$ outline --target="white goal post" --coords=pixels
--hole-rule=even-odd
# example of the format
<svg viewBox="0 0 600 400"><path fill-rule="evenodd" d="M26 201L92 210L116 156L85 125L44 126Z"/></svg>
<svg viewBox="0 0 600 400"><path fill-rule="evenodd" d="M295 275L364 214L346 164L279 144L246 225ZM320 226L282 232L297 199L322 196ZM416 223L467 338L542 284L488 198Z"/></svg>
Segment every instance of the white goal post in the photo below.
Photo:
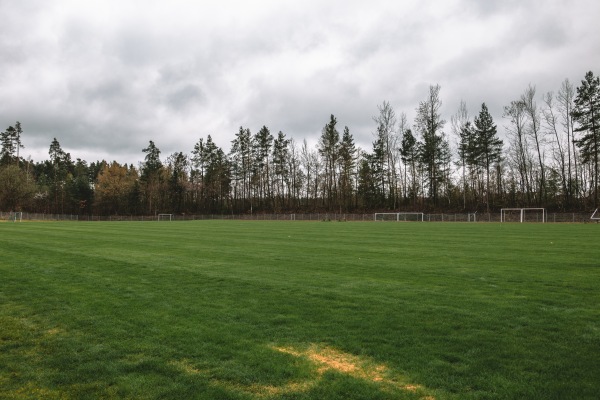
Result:
<svg viewBox="0 0 600 400"><path fill-rule="evenodd" d="M507 222L507 215L513 214L518 214L518 222L540 222L545 223L547 220L547 214L545 208L501 208L500 222ZM528 211L535 211L537 216L541 211L541 221L538 220L534 221L527 221L526 219Z"/></svg>
<svg viewBox="0 0 600 400"><path fill-rule="evenodd" d="M17 222L22 222L22 212L10 212L8 217L8 221Z"/></svg>
<svg viewBox="0 0 600 400"><path fill-rule="evenodd" d="M590 218L590 220L600 221L598 220L600 220L600 216L596 215L598 211L598 209L596 209Z"/></svg>
<svg viewBox="0 0 600 400"><path fill-rule="evenodd" d="M158 214L158 221L172 221L173 214Z"/></svg>
<svg viewBox="0 0 600 400"><path fill-rule="evenodd" d="M374 221L417 221L424 222L424 213L420 212L400 212L396 213L374 213Z"/></svg>

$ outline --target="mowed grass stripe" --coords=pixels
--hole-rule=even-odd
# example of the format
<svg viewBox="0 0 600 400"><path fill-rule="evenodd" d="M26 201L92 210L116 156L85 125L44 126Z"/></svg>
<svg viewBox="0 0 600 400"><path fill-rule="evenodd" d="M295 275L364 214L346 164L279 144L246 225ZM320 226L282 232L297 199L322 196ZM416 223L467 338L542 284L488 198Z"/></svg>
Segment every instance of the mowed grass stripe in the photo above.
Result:
<svg viewBox="0 0 600 400"><path fill-rule="evenodd" d="M162 223L44 223L0 224L0 244L4 252L0 265L0 391L16 398L36 395L36 391L49 398L129 397L134 398L474 398L594 398L598 391L599 306L598 233L596 225L361 223L199 221Z"/></svg>

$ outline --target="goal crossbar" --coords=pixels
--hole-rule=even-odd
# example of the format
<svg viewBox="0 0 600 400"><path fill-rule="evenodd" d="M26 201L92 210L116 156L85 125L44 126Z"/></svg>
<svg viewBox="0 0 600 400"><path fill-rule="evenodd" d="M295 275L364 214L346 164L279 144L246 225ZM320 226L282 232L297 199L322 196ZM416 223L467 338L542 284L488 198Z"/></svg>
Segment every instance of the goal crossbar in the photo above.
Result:
<svg viewBox="0 0 600 400"><path fill-rule="evenodd" d="M525 207L527 208L505 208L501 209L500 222L506 222L506 212L513 211L519 211L520 218L519 222L523 223L526 213L526 211L541 211L542 213L542 221L540 222L545 223L547 220L546 208L529 208Z"/></svg>

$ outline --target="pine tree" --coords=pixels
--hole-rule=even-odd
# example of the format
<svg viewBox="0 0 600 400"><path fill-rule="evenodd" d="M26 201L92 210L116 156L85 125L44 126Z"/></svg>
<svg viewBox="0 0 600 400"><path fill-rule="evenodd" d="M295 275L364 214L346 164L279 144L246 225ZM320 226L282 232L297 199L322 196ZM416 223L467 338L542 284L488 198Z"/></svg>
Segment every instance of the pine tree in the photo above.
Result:
<svg viewBox="0 0 600 400"><path fill-rule="evenodd" d="M188 186L188 177L187 173L188 163L188 157L181 152L175 152L167 160L168 164L169 178L168 184L170 200L171 200L171 211L177 213L184 211L186 193Z"/></svg>
<svg viewBox="0 0 600 400"><path fill-rule="evenodd" d="M485 103L483 103L479 115L475 118L474 123L475 127L474 154L478 164L485 169L486 175L486 202L487 212L490 212L489 202L490 194L490 169L493 164L499 162L501 159L503 142L498 136L496 127Z"/></svg>
<svg viewBox="0 0 600 400"><path fill-rule="evenodd" d="M348 127L346 126L343 133L339 149L339 166L340 164L339 176L340 206L344 207L345 211L350 209L353 196L353 185L355 174L357 151L353 136L351 134Z"/></svg>
<svg viewBox="0 0 600 400"><path fill-rule="evenodd" d="M273 137L269 129L264 125L254 136L252 142L252 148L254 160L253 182L257 190L258 198L264 207L268 207L272 198L271 177L271 151L273 144Z"/></svg>
<svg viewBox="0 0 600 400"><path fill-rule="evenodd" d="M0 152L0 165L6 165L15 162L18 166L19 162L19 150L24 147L21 141L22 130L20 122L17 121L14 127L10 125L5 131L0 133L0 143L1 147Z"/></svg>
<svg viewBox="0 0 600 400"><path fill-rule="evenodd" d="M156 214L160 206L161 195L162 178L161 174L163 167L160 157L160 151L156 146L152 140L150 139L148 147L141 150L146 154L144 162L141 169L141 179L144 184L145 194L146 192L147 211L152 214Z"/></svg>
<svg viewBox="0 0 600 400"><path fill-rule="evenodd" d="M203 157L206 166L204 180L206 188L206 196L208 211L213 212L223 212L227 207L231 190L231 169L229 161L222 149L214 143L210 135L208 135L203 151Z"/></svg>
<svg viewBox="0 0 600 400"><path fill-rule="evenodd" d="M5 131L0 133L0 142L1 146L0 153L0 165L7 165L11 163L15 154L14 141L15 129L13 126L9 126Z"/></svg>
<svg viewBox="0 0 600 400"><path fill-rule="evenodd" d="M439 96L440 86L430 86L428 99L420 103L417 109L416 126L422 137L422 142L420 154L420 158L426 170L428 189L429 187L429 196L435 206L437 204L441 184L445 178L444 170L445 159L447 155L445 151L447 145L445 144L442 130L445 122L441 117L440 110L442 103Z"/></svg>
<svg viewBox="0 0 600 400"><path fill-rule="evenodd" d="M337 182L336 175L336 168L339 155L339 133L336 128L337 120L334 115L330 115L330 122L326 124L322 131L322 134L319 141L318 151L324 162L325 169L324 174L325 185L324 189L325 193L324 194L326 205L329 210L333 209L336 203Z"/></svg>
<svg viewBox="0 0 600 400"><path fill-rule="evenodd" d="M247 206L252 207L252 197L250 191L252 171L254 164L252 156L252 139L250 130L240 127L238 132L232 142L230 154L230 158L232 166L232 177L235 183L234 188L234 201L240 197L242 203L241 207L241 211L246 211Z"/></svg>
<svg viewBox="0 0 600 400"><path fill-rule="evenodd" d="M419 161L419 145L416 139L412 133L411 129L406 129L402 138L400 150L401 160L405 166L405 183L409 180L406 174L408 169L410 169L410 183L408 191L405 188L405 199L408 200L408 193L413 200L413 206L416 206L417 194L418 194L417 165Z"/></svg>
<svg viewBox="0 0 600 400"><path fill-rule="evenodd" d="M274 182L273 186L276 192L276 199L278 199L280 206L283 206L284 200L286 193L289 193L289 172L288 165L290 140L286 138L283 132L279 131L277 136L274 140L273 145L273 152L272 156L273 168Z"/></svg>
<svg viewBox="0 0 600 400"><path fill-rule="evenodd" d="M577 95L574 102L575 106L572 112L573 119L577 122L578 126L574 131L583 134L576 142L580 150L583 163L589 163L593 165L592 187L594 194L594 206L598 206L598 191L600 144L600 78L595 76L590 70L586 75L580 87L577 88Z"/></svg>

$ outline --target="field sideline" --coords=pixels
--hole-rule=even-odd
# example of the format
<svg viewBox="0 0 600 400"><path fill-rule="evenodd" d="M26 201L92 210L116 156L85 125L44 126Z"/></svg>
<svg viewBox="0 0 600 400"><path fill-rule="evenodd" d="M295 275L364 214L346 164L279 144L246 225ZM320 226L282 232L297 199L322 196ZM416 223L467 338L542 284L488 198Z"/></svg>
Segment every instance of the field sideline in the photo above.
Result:
<svg viewBox="0 0 600 400"><path fill-rule="evenodd" d="M99 222L3 223L0 231L0 399L88 399L93 398L246 399L597 399L600 388L600 274L599 225L593 224L358 223L271 221L189 221L185 222Z"/></svg>

